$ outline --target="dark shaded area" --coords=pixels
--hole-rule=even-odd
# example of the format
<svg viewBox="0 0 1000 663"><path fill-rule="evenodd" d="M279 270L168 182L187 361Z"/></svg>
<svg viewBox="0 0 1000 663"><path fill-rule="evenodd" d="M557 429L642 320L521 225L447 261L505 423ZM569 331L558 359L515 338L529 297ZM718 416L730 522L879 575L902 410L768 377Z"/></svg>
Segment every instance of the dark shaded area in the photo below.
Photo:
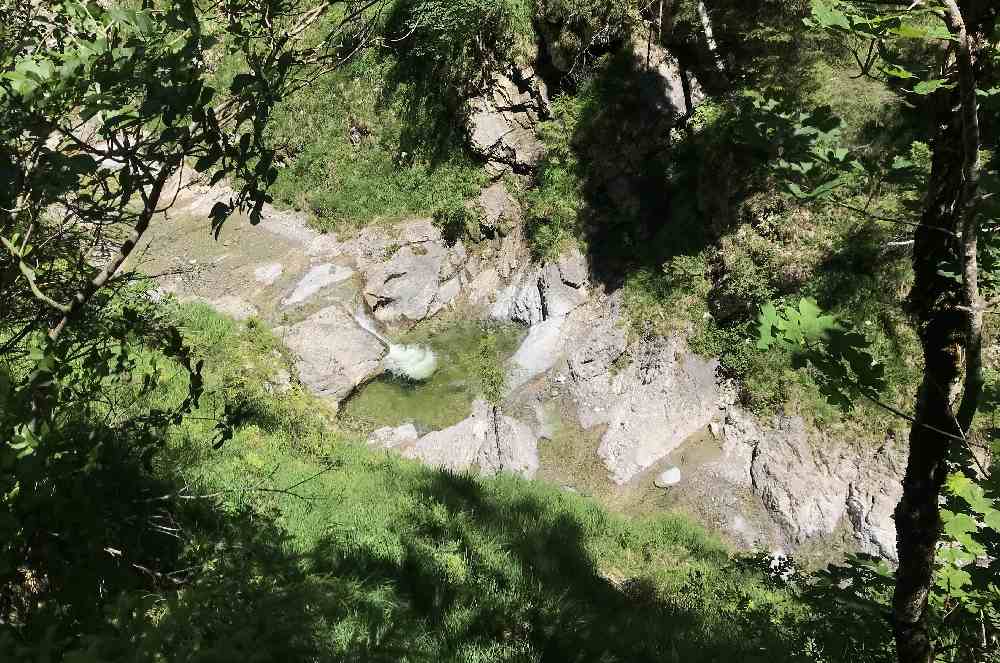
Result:
<svg viewBox="0 0 1000 663"><path fill-rule="evenodd" d="M796 661L767 607L733 606L733 615L707 625L700 614L714 589L696 572L668 599L642 579L615 581L598 573L584 547L586 525L571 514L527 496L500 501L472 477L427 471L426 480L412 483L427 508L408 516L417 518L416 535L406 539L403 559L390 558L358 533L332 524L329 536L304 555L295 554L274 510L250 506L252 495L234 501L245 506L221 510L210 500L157 501L158 509L173 514L186 542L183 552L168 544L156 561L156 570L180 569L155 581L131 568L134 548L120 561L122 577L104 576L103 588L88 601L78 598L82 618L59 623L59 631L46 631L56 622L36 616L38 626L0 633L0 651L23 661L44 660L44 651L87 651L101 660L144 661L158 657L195 662L264 661L602 661ZM724 566L730 563L720 549L690 547L692 558ZM137 495L156 494L165 487L136 481ZM483 539L501 542L502 553L478 544ZM398 525L408 531L413 522Z"/></svg>

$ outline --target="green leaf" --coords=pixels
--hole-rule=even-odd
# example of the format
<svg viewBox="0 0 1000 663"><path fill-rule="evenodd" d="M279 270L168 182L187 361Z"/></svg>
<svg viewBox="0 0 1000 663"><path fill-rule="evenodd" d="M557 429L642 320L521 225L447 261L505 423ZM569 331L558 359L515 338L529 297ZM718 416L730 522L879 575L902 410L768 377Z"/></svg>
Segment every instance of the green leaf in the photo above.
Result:
<svg viewBox="0 0 1000 663"><path fill-rule="evenodd" d="M984 525L987 528L996 532L1000 532L1000 510L991 508L982 513Z"/></svg>
<svg viewBox="0 0 1000 663"><path fill-rule="evenodd" d="M826 0L813 0L812 5L812 17L822 28L840 28L846 30L851 30L851 24L846 14L840 10L835 4Z"/></svg>
<svg viewBox="0 0 1000 663"><path fill-rule="evenodd" d="M962 569L956 567L948 566L939 570L937 574L936 583L943 590L955 593L971 583L972 579L971 575Z"/></svg>
<svg viewBox="0 0 1000 663"><path fill-rule="evenodd" d="M954 473L948 476L946 483L947 489L953 494L961 498L969 505L972 510L978 514L983 515L993 508L993 500L986 497L984 489L979 485L968 477L961 473Z"/></svg>
<svg viewBox="0 0 1000 663"><path fill-rule="evenodd" d="M972 517L967 514L961 513L955 513L945 509L941 509L941 516L944 523L944 532L949 536L956 539L970 533L978 530L978 524Z"/></svg>
<svg viewBox="0 0 1000 663"><path fill-rule="evenodd" d="M889 30L890 34L894 35L901 38L907 38L927 40L952 40L953 36L945 26L941 25L929 25L910 23L902 23L902 24Z"/></svg>
<svg viewBox="0 0 1000 663"><path fill-rule="evenodd" d="M919 82L914 88L913 92L919 95L928 95L933 93L940 89L953 89L956 84L947 84L946 79L936 79L932 80Z"/></svg>
<svg viewBox="0 0 1000 663"><path fill-rule="evenodd" d="M758 338L757 347L761 350L769 350L775 341L772 330L778 322L778 315L776 309L773 304L767 303L762 308L761 313L758 319Z"/></svg>
<svg viewBox="0 0 1000 663"><path fill-rule="evenodd" d="M915 74L895 64L893 64L886 67L883 67L882 70L888 77L903 79L905 80L917 78Z"/></svg>

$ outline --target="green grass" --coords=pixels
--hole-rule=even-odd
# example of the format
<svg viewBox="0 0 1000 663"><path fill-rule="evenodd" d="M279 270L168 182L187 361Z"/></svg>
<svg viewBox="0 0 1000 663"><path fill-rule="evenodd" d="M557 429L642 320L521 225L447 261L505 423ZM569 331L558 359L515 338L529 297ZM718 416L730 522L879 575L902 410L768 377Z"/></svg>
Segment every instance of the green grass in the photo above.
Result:
<svg viewBox="0 0 1000 663"><path fill-rule="evenodd" d="M271 139L284 164L272 192L279 203L310 212L320 230L349 230L377 219L391 220L413 215L429 215L434 210L461 202L475 195L486 181L482 167L466 154L457 133L439 141L419 133L421 125L440 124L449 111L442 107L410 107L416 92L414 84L404 81L392 83L394 60L370 50L343 70L326 76L285 102L274 117Z"/></svg>
<svg viewBox="0 0 1000 663"><path fill-rule="evenodd" d="M110 611L105 630L84 640L102 660L185 660L195 662L248 660L469 661L792 661L800 644L792 626L801 608L731 557L725 547L687 520L667 515L631 520L609 514L591 500L546 484L505 476L493 480L436 471L387 453L375 453L348 439L320 415L311 397L295 389L282 395L253 390L266 373L281 366L279 347L259 324L245 326L214 315L203 307L184 307L177 314L197 354L211 359L206 372L209 395L198 414L169 431L167 446L155 463L161 476L187 488L185 494L212 496L164 506L182 527L185 551L176 563L186 581L180 593L166 589L123 597ZM232 399L258 404L220 451L210 450L213 408ZM169 390L160 394L164 404L183 395Z"/></svg>

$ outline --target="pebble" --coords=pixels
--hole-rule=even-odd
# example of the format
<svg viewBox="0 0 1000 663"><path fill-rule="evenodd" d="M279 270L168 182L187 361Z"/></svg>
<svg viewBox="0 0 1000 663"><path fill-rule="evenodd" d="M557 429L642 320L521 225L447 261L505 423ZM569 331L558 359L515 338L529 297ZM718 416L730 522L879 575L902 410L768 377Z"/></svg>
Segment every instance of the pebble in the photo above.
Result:
<svg viewBox="0 0 1000 663"><path fill-rule="evenodd" d="M660 488L667 488L678 484L681 480L681 470L676 467L671 467L658 475L654 480L654 485Z"/></svg>

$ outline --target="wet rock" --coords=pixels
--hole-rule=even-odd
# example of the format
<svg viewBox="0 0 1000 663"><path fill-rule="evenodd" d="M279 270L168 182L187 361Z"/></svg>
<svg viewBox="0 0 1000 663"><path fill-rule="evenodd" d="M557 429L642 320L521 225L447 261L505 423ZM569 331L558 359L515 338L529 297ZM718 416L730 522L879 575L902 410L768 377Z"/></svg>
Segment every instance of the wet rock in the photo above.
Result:
<svg viewBox="0 0 1000 663"><path fill-rule="evenodd" d="M302 383L318 395L340 402L361 384L381 372L381 361L386 352L385 347L369 333L362 329L344 307L335 305L323 309L287 330L283 341L297 356L297 369Z"/></svg>
<svg viewBox="0 0 1000 663"><path fill-rule="evenodd" d="M511 321L531 326L542 322L545 318L545 313L541 291L541 284L538 271L533 269L526 272L504 289L497 297L490 314L494 319Z"/></svg>

